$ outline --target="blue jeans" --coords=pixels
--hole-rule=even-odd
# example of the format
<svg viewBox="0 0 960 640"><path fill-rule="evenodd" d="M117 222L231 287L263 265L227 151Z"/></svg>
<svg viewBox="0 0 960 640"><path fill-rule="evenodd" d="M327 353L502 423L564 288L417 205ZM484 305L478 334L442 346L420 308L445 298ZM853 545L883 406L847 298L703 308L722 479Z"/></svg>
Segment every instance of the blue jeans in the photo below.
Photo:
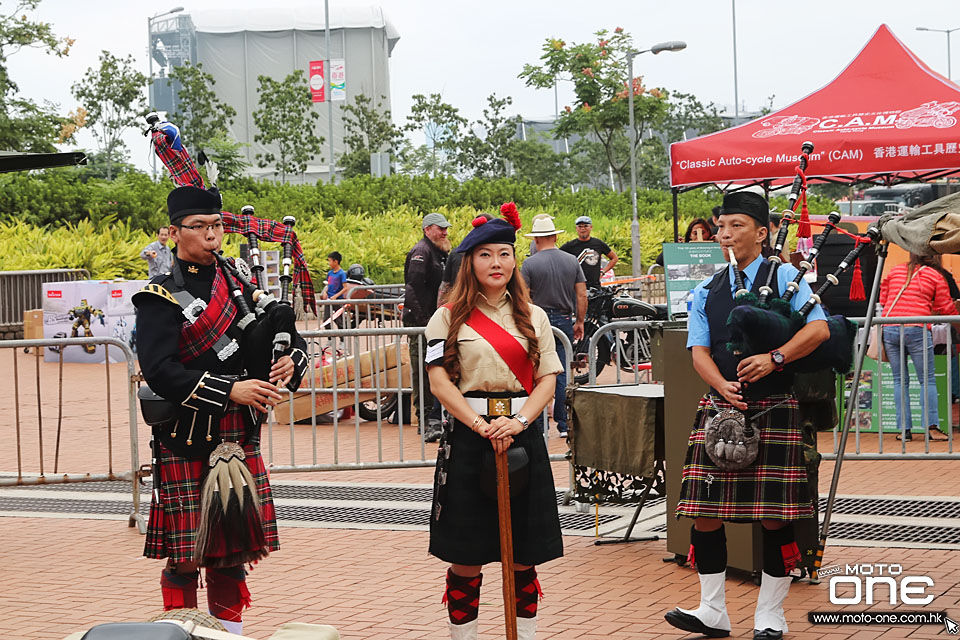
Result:
<svg viewBox="0 0 960 640"><path fill-rule="evenodd" d="M553 414L559 433L567 432L567 416L565 402L565 390L567 382L565 363L565 354L563 345L559 339L555 338L556 349L563 369L556 379L555 400ZM573 339L573 324L570 314L552 310L546 310L551 325L561 330L572 343ZM544 433L547 429L547 424L544 422Z"/></svg>
<svg viewBox="0 0 960 640"><path fill-rule="evenodd" d="M939 427L938 405L939 401L935 378L933 338L929 329L918 326L908 326L903 329L904 356L909 355L922 386L926 380L926 419L922 428ZM901 383L901 364L907 372L907 362L901 362L900 341L900 329L896 326L884 326L883 331L884 349L889 359L894 379L896 415L898 428L909 433L913 424L909 399L909 375ZM926 338L926 348L924 351L924 334Z"/></svg>

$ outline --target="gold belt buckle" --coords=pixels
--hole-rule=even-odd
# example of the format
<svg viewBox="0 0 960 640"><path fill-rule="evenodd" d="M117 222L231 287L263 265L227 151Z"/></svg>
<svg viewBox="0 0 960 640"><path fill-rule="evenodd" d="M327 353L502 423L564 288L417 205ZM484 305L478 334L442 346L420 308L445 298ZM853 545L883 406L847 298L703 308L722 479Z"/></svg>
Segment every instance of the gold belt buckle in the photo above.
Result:
<svg viewBox="0 0 960 640"><path fill-rule="evenodd" d="M511 398L487 398L487 416L508 416L512 415L511 410Z"/></svg>

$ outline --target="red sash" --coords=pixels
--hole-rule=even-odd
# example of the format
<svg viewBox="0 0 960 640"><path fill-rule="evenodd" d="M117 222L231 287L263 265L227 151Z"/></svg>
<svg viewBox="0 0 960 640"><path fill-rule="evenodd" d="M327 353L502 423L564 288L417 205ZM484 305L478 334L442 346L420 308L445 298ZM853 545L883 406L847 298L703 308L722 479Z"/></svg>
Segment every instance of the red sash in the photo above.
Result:
<svg viewBox="0 0 960 640"><path fill-rule="evenodd" d="M528 395L532 393L534 386L534 373L532 364L529 359L527 351L517 339L483 313L478 308L474 308L466 323L490 344L507 365L526 391Z"/></svg>
<svg viewBox="0 0 960 640"><path fill-rule="evenodd" d="M185 363L198 357L213 346L221 336L227 332L237 314L237 306L232 302L227 284L218 267L215 272L210 299L202 313L193 324L185 321L182 326L178 345L181 361Z"/></svg>

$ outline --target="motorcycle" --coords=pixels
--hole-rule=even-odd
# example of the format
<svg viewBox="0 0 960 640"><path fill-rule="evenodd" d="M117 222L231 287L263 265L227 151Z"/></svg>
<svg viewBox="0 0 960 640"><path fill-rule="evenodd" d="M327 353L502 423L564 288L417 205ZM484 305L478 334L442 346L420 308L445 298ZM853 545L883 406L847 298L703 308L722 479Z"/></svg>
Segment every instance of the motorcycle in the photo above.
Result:
<svg viewBox="0 0 960 640"><path fill-rule="evenodd" d="M575 384L586 384L590 377L588 350L591 337L604 325L612 321L629 319L646 320L667 320L667 305L654 305L627 295L624 287L612 287L595 288L588 290L588 305L584 325L584 334L582 339L574 342L571 363L571 373ZM596 343L595 364L597 376L612 359L626 372L633 372L639 364L649 362L651 357L649 332L645 329L626 329L618 332L618 339L613 340L609 333Z"/></svg>

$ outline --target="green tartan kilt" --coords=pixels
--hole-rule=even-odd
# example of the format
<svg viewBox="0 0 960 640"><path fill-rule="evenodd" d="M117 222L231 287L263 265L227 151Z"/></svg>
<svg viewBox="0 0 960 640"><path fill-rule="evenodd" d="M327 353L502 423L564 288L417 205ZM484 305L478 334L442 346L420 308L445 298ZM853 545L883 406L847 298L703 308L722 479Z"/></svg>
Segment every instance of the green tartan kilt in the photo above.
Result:
<svg viewBox="0 0 960 640"><path fill-rule="evenodd" d="M757 459L746 468L735 471L722 471L708 457L704 443L704 427L707 421L721 410L734 408L722 399L713 398L717 408L711 403L708 394L701 399L689 442L682 475L681 494L675 516L716 518L733 522L749 522L764 519L790 521L812 517L813 513L803 456L803 440L798 421L797 401L792 394L770 396L762 400L748 402L747 417L783 402L780 406L764 414L753 423L760 430L760 445Z"/></svg>

